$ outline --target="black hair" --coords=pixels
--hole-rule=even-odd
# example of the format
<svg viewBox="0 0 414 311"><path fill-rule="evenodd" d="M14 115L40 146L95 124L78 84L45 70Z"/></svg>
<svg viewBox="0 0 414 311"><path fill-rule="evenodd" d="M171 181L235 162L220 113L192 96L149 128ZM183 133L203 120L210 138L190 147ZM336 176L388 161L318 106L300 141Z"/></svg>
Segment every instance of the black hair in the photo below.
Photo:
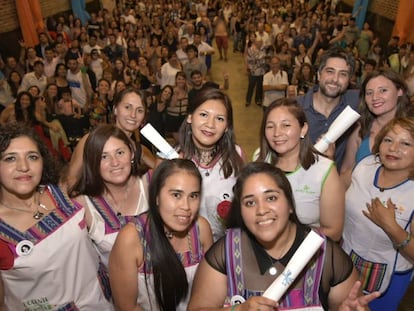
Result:
<svg viewBox="0 0 414 311"><path fill-rule="evenodd" d="M230 177L233 172L236 176L243 165L243 161L236 149L233 118L233 110L230 98L226 93L214 88L206 88L200 92L196 98L189 104L188 115L192 115L202 104L209 100L215 100L221 102L225 107L227 114L227 129L221 138L217 141L216 146L217 154L221 154L222 162L220 170L221 169L225 178ZM193 141L191 124L184 120L179 130L179 144L184 157L184 158L191 159L196 155L197 149Z"/></svg>
<svg viewBox="0 0 414 311"><path fill-rule="evenodd" d="M338 58L343 59L350 68L349 76L352 77L354 73L355 69L355 60L352 54L353 53L348 53L343 49L339 47L332 47L324 52L321 57L318 71L320 74L325 67L329 58Z"/></svg>
<svg viewBox="0 0 414 311"><path fill-rule="evenodd" d="M246 180L254 174L265 174L272 178L273 180L283 192L292 211L289 218L294 224L301 224L297 216L295 202L291 186L289 181L282 170L270 164L262 162L250 162L241 171L233 188L234 196L231 205L230 213L227 222L227 228L241 228L248 232L249 232L243 220L241 213L241 197Z"/></svg>
<svg viewBox="0 0 414 311"><path fill-rule="evenodd" d="M42 175L41 179L40 184L57 184L59 180L59 174L61 170L55 158L53 158L48 149L45 143L41 140L32 127L27 126L22 124L7 124L0 127L0 157L2 157L4 152L9 146L12 140L21 137L27 137L33 141L37 147L43 160L43 166Z"/></svg>
<svg viewBox="0 0 414 311"><path fill-rule="evenodd" d="M176 159L172 160L165 160L155 170L150 183L148 201L149 207L145 233L150 235L145 239L150 241L149 246L150 256L154 282L154 290L157 302L160 310L176 310L177 305L187 296L189 288L186 274L183 266L171 244L165 234L164 222L161 216L157 202L157 199L168 178L179 171L184 171L198 179L200 191L201 187L202 178L198 169L192 161L184 159ZM147 278L146 285L149 286Z"/></svg>

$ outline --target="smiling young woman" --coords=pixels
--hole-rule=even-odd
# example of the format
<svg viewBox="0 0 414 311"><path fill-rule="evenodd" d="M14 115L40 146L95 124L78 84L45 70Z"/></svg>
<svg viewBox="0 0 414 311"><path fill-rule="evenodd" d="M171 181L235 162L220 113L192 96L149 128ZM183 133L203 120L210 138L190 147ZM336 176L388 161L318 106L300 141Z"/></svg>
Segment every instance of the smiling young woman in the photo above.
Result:
<svg viewBox="0 0 414 311"><path fill-rule="evenodd" d="M216 240L224 234L224 220L220 218L217 211L220 204L226 201L231 201L232 195L232 188L235 182L236 177L242 166L244 161L241 149L236 143L234 132L233 117L233 112L230 98L220 90L211 88L207 88L201 91L191 104L190 102L188 114L180 129L179 142L179 148L182 157L193 161L198 168L203 178L200 214L208 220L212 228L214 240Z"/></svg>
<svg viewBox="0 0 414 311"><path fill-rule="evenodd" d="M206 220L198 214L200 206L201 176L194 164L190 160L177 159L163 161L155 170L149 188L149 211L136 217L134 223L128 223L119 233L109 259L109 272L114 301L118 311L155 309L160 310L186 310L194 275L199 263L212 243L211 230Z"/></svg>
<svg viewBox="0 0 414 311"><path fill-rule="evenodd" d="M280 301L276 301L263 297L263 293L268 287L283 271L303 240L311 229L298 221L295 210L295 203L289 182L281 170L269 164L260 162L253 162L246 165L241 172L234 187L234 195L229 222L229 229L224 237L217 241L206 254L197 271L188 310L229 310L229 305L232 305L231 310L272 310L276 308L295 309L309 308L313 310L366 310L365 305L371 300L378 296L378 292L362 297L359 288L358 277L350 259L336 243L322 235L325 241L298 279L294 281Z"/></svg>

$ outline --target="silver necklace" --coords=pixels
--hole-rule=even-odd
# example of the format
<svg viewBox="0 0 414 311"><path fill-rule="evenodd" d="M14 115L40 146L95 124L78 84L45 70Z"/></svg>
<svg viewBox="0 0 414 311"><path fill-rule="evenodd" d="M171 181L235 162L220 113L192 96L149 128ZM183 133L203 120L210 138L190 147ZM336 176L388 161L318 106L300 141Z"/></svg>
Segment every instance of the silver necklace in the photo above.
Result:
<svg viewBox="0 0 414 311"><path fill-rule="evenodd" d="M39 220L46 214L38 210L40 209L38 208L37 207L35 211L34 214L32 210L30 210L30 209L34 202L32 202L26 207L29 209L25 209L14 207L12 207L7 205L3 202L0 202L0 205L8 209L14 210L27 213L33 213L32 215L32 216L35 220ZM40 200L39 198L37 205L44 210L49 211L49 210L45 205L40 202ZM39 195L42 194L45 188L42 184L38 189Z"/></svg>
<svg viewBox="0 0 414 311"><path fill-rule="evenodd" d="M217 149L215 145L213 148L205 149L200 148L196 148L196 155L198 160L200 164L207 165L209 165L212 161L217 153Z"/></svg>

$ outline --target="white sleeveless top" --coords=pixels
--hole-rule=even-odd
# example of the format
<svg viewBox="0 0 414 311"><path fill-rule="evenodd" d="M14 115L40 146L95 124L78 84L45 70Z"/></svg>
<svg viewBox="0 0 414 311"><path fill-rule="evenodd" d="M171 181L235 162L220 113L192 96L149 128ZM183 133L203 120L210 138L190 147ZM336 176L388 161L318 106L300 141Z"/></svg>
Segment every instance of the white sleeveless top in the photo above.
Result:
<svg viewBox="0 0 414 311"><path fill-rule="evenodd" d="M301 166L297 168L294 172L287 173L286 175L291 185L296 205L296 213L301 223L312 226L320 227L320 198L323 187L327 177L332 169L335 169L335 162L323 156L319 155L317 161L306 170ZM255 150L253 157L253 161L256 161L259 156L260 148ZM271 162L270 154L269 153L265 160L266 164Z"/></svg>
<svg viewBox="0 0 414 311"><path fill-rule="evenodd" d="M296 205L296 213L301 223L312 226L320 227L320 199L322 190L327 177L332 169L336 169L333 161L325 157L319 155L317 161L306 170L301 166L297 168L294 172L288 173L286 175L291 185Z"/></svg>
<svg viewBox="0 0 414 311"><path fill-rule="evenodd" d="M143 183L142 178L137 177L136 179L139 186L140 191L136 209L133 215L125 216L116 214L103 197L93 198L84 195L84 197L91 215L92 221L89 230L89 236L91 237L104 265L108 267L109 256L119 231L129 220L130 216L138 215L148 210L148 202Z"/></svg>

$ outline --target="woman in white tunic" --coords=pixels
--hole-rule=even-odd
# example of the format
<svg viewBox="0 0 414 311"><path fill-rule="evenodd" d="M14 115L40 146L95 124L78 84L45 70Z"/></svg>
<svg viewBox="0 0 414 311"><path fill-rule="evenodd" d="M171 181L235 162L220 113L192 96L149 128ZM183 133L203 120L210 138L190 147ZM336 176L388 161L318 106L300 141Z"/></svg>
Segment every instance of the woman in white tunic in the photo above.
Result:
<svg viewBox="0 0 414 311"><path fill-rule="evenodd" d="M67 196L55 185L58 180L58 170L44 146L31 130L22 126L11 126L0 128L0 245L2 243L0 292L5 296L0 298L0 310L3 300L7 310L19 311L36 310L85 310L89 311L100 310L113 310L113 306L107 301L110 297L109 285L96 252L88 236L84 219L85 215L83 208L74 205Z"/></svg>
<svg viewBox="0 0 414 311"><path fill-rule="evenodd" d="M346 194L346 211L343 248L350 256L361 277L364 292L380 291L382 296L370 304L370 309L374 311L387 310L397 310L398 304L408 287L413 272L414 252L414 244L412 237L414 226L412 219L414 215L413 201L414 185L414 118L395 118L385 125L376 136L373 151L374 155L368 156L359 162L352 173L352 182Z"/></svg>
<svg viewBox="0 0 414 311"><path fill-rule="evenodd" d="M90 235L105 266L108 265L109 254L119 231L132 217L148 210L147 193L147 180L145 176L141 177L135 164L140 158L139 152L135 152L134 144L123 131L114 125L101 125L92 131L88 137L84 149L82 171L78 181L70 192L70 196L77 196L73 200L86 208L86 220Z"/></svg>

